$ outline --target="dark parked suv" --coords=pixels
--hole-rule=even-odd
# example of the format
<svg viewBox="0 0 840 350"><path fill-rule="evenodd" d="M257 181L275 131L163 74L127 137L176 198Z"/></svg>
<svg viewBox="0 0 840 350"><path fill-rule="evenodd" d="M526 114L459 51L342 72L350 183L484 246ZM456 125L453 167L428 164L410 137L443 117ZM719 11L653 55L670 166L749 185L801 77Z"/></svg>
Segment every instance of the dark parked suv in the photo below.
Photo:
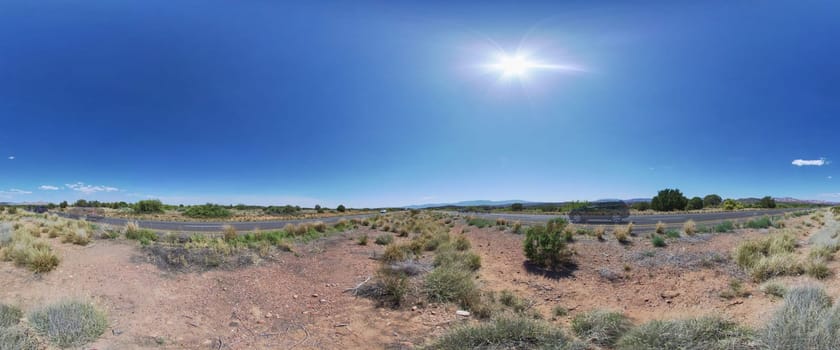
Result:
<svg viewBox="0 0 840 350"><path fill-rule="evenodd" d="M598 201L589 203L584 207L573 209L569 212L569 218L572 223L584 223L590 220L608 220L614 223L621 223L624 219L628 218L630 214L628 205L622 201Z"/></svg>

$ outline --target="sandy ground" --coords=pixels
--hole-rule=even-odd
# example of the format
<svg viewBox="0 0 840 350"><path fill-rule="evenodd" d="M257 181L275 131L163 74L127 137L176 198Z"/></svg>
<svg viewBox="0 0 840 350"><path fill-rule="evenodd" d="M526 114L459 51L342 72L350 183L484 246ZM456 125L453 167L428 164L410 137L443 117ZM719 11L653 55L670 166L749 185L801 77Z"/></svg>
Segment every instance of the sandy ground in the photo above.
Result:
<svg viewBox="0 0 840 350"><path fill-rule="evenodd" d="M0 302L15 304L29 311L47 303L70 298L93 301L107 312L110 325L104 336L86 349L336 349L405 348L426 342L456 324L468 321L455 315L453 305L423 305L413 312L410 304L397 311L345 292L373 274L379 263L369 257L383 250L379 245L358 246L353 238L361 234L377 235L365 228L296 247L295 253L281 252L253 267L197 273L166 272L149 263L136 242L99 240L85 247L59 243L57 239L49 240L63 260L56 271L37 276L8 262L0 262ZM467 236L482 260L478 283L486 290L511 290L535 303L533 307L552 322L565 326L575 314L597 308L620 310L638 323L653 319L674 318L711 314L725 316L751 326L759 326L780 302L759 292L758 285L750 282L729 258L735 245L743 239L765 235L769 230L742 230L736 233L687 237L670 241L667 247L655 249L647 238L635 237L630 245L622 245L612 239L601 241L581 236L572 246L576 251L577 268L558 274L547 274L526 265L521 246L522 236L492 228L478 229L470 226ZM750 297L727 299L719 297L733 279L741 279ZM818 283L805 276L779 278L786 284ZM836 297L840 291L836 277L820 282L828 286L828 293ZM552 319L552 309L559 305L571 310L568 316ZM809 234L799 236L805 255ZM835 272L839 266L836 261L829 264ZM452 232L460 232L464 226L456 225Z"/></svg>

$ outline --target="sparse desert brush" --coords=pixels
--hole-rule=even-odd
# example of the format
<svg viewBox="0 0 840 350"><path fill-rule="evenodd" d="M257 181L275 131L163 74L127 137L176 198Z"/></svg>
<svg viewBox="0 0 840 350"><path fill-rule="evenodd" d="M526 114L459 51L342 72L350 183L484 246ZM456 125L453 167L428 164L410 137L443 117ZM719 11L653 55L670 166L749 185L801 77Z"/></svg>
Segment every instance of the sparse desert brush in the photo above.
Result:
<svg viewBox="0 0 840 350"><path fill-rule="evenodd" d="M603 236L604 236L606 229L603 225L600 225L596 227L593 232L594 236L599 240L604 240Z"/></svg>
<svg viewBox="0 0 840 350"><path fill-rule="evenodd" d="M783 306L773 315L765 328L759 335L759 340L765 349L836 349L840 348L840 310L837 306L832 308L832 300L821 288L814 286L806 286L792 289L785 294Z"/></svg>
<svg viewBox="0 0 840 350"><path fill-rule="evenodd" d="M404 298L409 291L408 277L404 272L396 271L386 268L380 268L377 272L377 283L379 287L379 297L382 302L388 303L394 306L398 306L402 304Z"/></svg>
<svg viewBox="0 0 840 350"><path fill-rule="evenodd" d="M31 325L43 336L59 347L78 347L94 341L102 335L107 326L107 321L103 313L90 304L74 301L67 301L45 307L30 314L29 319Z"/></svg>
<svg viewBox="0 0 840 350"><path fill-rule="evenodd" d="M666 228L664 223L660 221L656 222L655 233L660 234L664 234Z"/></svg>
<svg viewBox="0 0 840 350"><path fill-rule="evenodd" d="M662 236L658 235L653 235L651 238L651 242L654 247L664 247L667 245L664 238Z"/></svg>
<svg viewBox="0 0 840 350"><path fill-rule="evenodd" d="M478 270L481 266L481 260L480 256L474 253L470 252L448 249L446 250L439 251L434 260L434 267L451 267L467 269L467 270L474 271Z"/></svg>
<svg viewBox="0 0 840 350"><path fill-rule="evenodd" d="M9 327L0 327L0 349L27 350L37 350L42 348L37 339L31 331L25 328L17 326L13 326Z"/></svg>
<svg viewBox="0 0 840 350"><path fill-rule="evenodd" d="M824 279L831 276L832 272L827 265L825 260L821 258L814 258L808 260L805 264L804 268L806 273L810 276L817 279Z"/></svg>
<svg viewBox="0 0 840 350"><path fill-rule="evenodd" d="M392 243L386 246L381 258L382 262L390 263L402 261L406 260L413 254L410 246L405 244Z"/></svg>
<svg viewBox="0 0 840 350"><path fill-rule="evenodd" d="M516 234L521 234L522 232L522 225L520 221L516 221L515 223L514 221L512 228L512 232Z"/></svg>
<svg viewBox="0 0 840 350"><path fill-rule="evenodd" d="M131 232L135 232L140 230L140 228L138 222L134 221L128 221L125 226L125 233L127 234Z"/></svg>
<svg viewBox="0 0 840 350"><path fill-rule="evenodd" d="M226 241L231 241L236 239L238 235L236 230L233 226L229 225L225 225L222 227L223 237Z"/></svg>
<svg viewBox="0 0 840 350"><path fill-rule="evenodd" d="M714 226L714 232L719 233L732 232L735 228L735 226L733 222L727 220L720 223Z"/></svg>
<svg viewBox="0 0 840 350"><path fill-rule="evenodd" d="M714 317L702 317L689 319L673 320L654 320L634 328L625 333L618 341L615 348L619 350L642 350L683 349L723 350L734 349L752 349L752 339L750 331L733 322Z"/></svg>
<svg viewBox="0 0 840 350"><path fill-rule="evenodd" d="M625 333L632 327L632 323L622 313L605 310L595 310L575 316L571 322L571 327L573 331L579 338L599 346L611 346Z"/></svg>
<svg viewBox="0 0 840 350"><path fill-rule="evenodd" d="M697 233L697 228L696 224L693 220L689 219L688 221L684 222L683 227L683 232L687 235L691 236Z"/></svg>
<svg viewBox="0 0 840 350"><path fill-rule="evenodd" d="M507 220L503 218L497 218L496 221L496 225L499 226L506 226L507 224Z"/></svg>
<svg viewBox="0 0 840 350"><path fill-rule="evenodd" d="M786 275L797 275L803 273L803 267L797 258L793 253L796 246L795 238L791 235L787 233L781 233L768 236L743 242L736 248L734 256L736 263L750 273L755 281L759 282L775 276Z"/></svg>
<svg viewBox="0 0 840 350"><path fill-rule="evenodd" d="M45 273L53 270L59 265L60 261L57 255L48 249L40 248L33 248L32 251L27 253L28 257L27 266L33 271L37 273Z"/></svg>
<svg viewBox="0 0 840 350"><path fill-rule="evenodd" d="M459 234L454 241L453 245L456 250L463 251L469 250L471 248L471 244L469 240L464 234Z"/></svg>
<svg viewBox="0 0 840 350"><path fill-rule="evenodd" d="M760 290L767 295L773 296L779 298L783 298L786 293L786 289L785 286L778 282L768 282L760 285Z"/></svg>
<svg viewBox="0 0 840 350"><path fill-rule="evenodd" d="M625 226L615 226L613 230L613 234L617 241L621 243L625 243L629 242L630 234L626 228Z"/></svg>
<svg viewBox="0 0 840 350"><path fill-rule="evenodd" d="M584 349L585 346L570 339L559 329L545 322L524 317L501 317L485 323L464 325L457 327L440 337L427 348L438 350L483 349L551 349L563 350Z"/></svg>
<svg viewBox="0 0 840 350"><path fill-rule="evenodd" d="M468 269L453 265L442 265L426 275L424 287L425 292L430 301L440 303L453 302L465 308L469 308L480 303L480 294L475 282L474 274Z"/></svg>
<svg viewBox="0 0 840 350"><path fill-rule="evenodd" d="M383 234L376 237L375 242L378 245L386 245L391 244L394 240L394 239L393 235L389 234Z"/></svg>
<svg viewBox="0 0 840 350"><path fill-rule="evenodd" d="M812 248L809 253L809 258L814 259L824 259L828 261L833 260L836 252L840 249L840 245L834 244L828 245L818 245Z"/></svg>
<svg viewBox="0 0 840 350"><path fill-rule="evenodd" d="M30 235L20 231L13 233L11 241L4 246L0 251L0 259L8 261L13 261L17 266L26 267L32 271L38 273L44 273L52 270L60 264L58 257L47 243L36 239Z"/></svg>
<svg viewBox="0 0 840 350"><path fill-rule="evenodd" d="M89 234L86 230L82 229L78 229L65 233L62 239L62 243L70 243L78 245L86 245L90 243L91 239Z"/></svg>
<svg viewBox="0 0 840 350"><path fill-rule="evenodd" d="M368 237L366 232L365 234L364 234L360 236L356 239L356 243L359 245L367 245Z"/></svg>

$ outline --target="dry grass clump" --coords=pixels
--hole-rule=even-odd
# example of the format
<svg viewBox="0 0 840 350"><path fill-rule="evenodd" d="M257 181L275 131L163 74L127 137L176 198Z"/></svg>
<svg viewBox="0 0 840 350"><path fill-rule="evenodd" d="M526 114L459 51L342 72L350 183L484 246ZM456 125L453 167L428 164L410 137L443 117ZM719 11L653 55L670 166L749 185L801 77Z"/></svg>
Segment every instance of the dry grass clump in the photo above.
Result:
<svg viewBox="0 0 840 350"><path fill-rule="evenodd" d="M697 318L678 320L654 320L630 330L621 337L616 344L615 348L619 350L649 350L672 349L722 350L741 349L752 349L752 341L751 332L733 322L714 317Z"/></svg>
<svg viewBox="0 0 840 350"><path fill-rule="evenodd" d="M840 349L840 307L836 306L832 307L832 300L821 288L814 286L806 286L792 289L785 295L784 304L774 315L760 334L759 339L763 348L771 350L792 349Z"/></svg>
<svg viewBox="0 0 840 350"><path fill-rule="evenodd" d="M659 221L656 223L655 230L656 233L661 235L665 233L666 228L664 223L660 221Z"/></svg>
<svg viewBox="0 0 840 350"><path fill-rule="evenodd" d="M30 235L20 231L16 231L10 240L0 248L0 260L9 261L13 261L16 265L26 267L37 273L44 273L52 270L57 267L60 261L58 257L52 250L48 243L36 239Z"/></svg>
<svg viewBox="0 0 840 350"><path fill-rule="evenodd" d="M625 243L629 242L630 232L625 226L615 226L613 230L613 234L617 241L621 243Z"/></svg>
<svg viewBox="0 0 840 350"><path fill-rule="evenodd" d="M18 324L23 315L22 311L17 307L0 303L0 328L4 328L13 326Z"/></svg>
<svg viewBox="0 0 840 350"><path fill-rule="evenodd" d="M579 338L596 345L601 346L613 346L617 340L632 327L632 323L622 313L604 310L594 310L575 316L571 322L571 327L573 331Z"/></svg>
<svg viewBox="0 0 840 350"><path fill-rule="evenodd" d="M74 301L67 301L47 306L30 314L29 321L35 330L56 345L63 348L70 347L80 347L95 340L101 336L107 326L107 321L103 313L90 304Z"/></svg>
<svg viewBox="0 0 840 350"><path fill-rule="evenodd" d="M223 239L227 241L231 241L236 239L238 235L236 230L233 226L229 225L225 225L222 227Z"/></svg>
<svg viewBox="0 0 840 350"><path fill-rule="evenodd" d="M697 226L695 222L693 220L689 219L688 221L684 222L683 226L683 230L685 234L690 236L696 234L697 232Z"/></svg>
<svg viewBox="0 0 840 350"><path fill-rule="evenodd" d="M560 330L542 321L521 317L501 317L485 323L458 326L439 338L426 348L438 350L485 349L554 349L561 350L586 349L585 345L570 339Z"/></svg>
<svg viewBox="0 0 840 350"><path fill-rule="evenodd" d="M37 350L42 348L35 336L29 331L23 328L16 326L11 327L0 327L0 349L19 350Z"/></svg>
<svg viewBox="0 0 840 350"><path fill-rule="evenodd" d="M88 244L91 242L91 238L89 234L86 230L82 229L78 229L65 233L62 238L62 243L70 243L83 246Z"/></svg>
<svg viewBox="0 0 840 350"><path fill-rule="evenodd" d="M599 225L594 229L593 234L597 239L601 241L604 240L603 236L604 236L606 229L603 225Z"/></svg>
<svg viewBox="0 0 840 350"><path fill-rule="evenodd" d="M787 233L777 234L743 242L736 248L734 256L737 264L748 272L756 282L760 282L775 276L788 275L796 275L801 274L804 270L802 265L793 253L796 246L795 238L791 235Z"/></svg>

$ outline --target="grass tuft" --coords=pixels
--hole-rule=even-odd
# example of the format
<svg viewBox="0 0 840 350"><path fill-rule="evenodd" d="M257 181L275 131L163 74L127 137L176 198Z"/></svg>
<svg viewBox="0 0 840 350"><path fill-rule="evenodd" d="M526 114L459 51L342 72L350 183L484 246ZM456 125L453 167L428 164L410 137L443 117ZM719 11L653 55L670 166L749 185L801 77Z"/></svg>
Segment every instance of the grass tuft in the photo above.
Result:
<svg viewBox="0 0 840 350"><path fill-rule="evenodd" d="M632 325L628 319L622 313L603 310L594 310L576 316L572 319L571 324L572 330L579 338L599 346L611 346L625 333L631 329Z"/></svg>
<svg viewBox="0 0 840 350"><path fill-rule="evenodd" d="M615 348L619 350L649 350L672 349L722 350L737 349L750 349L751 335L750 331L737 325L736 323L713 317L703 317L690 319L665 321L657 320L646 323L631 330L619 339Z"/></svg>
<svg viewBox="0 0 840 350"><path fill-rule="evenodd" d="M94 341L102 335L107 325L107 321L103 313L90 304L74 301L67 301L45 307L32 313L29 317L30 323L36 331L61 348L71 347L78 347Z"/></svg>
<svg viewBox="0 0 840 350"><path fill-rule="evenodd" d="M583 349L583 345L570 340L563 332L542 321L521 317L503 317L495 319L490 322L473 325L466 325L457 327L440 337L437 341L430 345L427 349L444 350L479 349L556 349L560 350Z"/></svg>

